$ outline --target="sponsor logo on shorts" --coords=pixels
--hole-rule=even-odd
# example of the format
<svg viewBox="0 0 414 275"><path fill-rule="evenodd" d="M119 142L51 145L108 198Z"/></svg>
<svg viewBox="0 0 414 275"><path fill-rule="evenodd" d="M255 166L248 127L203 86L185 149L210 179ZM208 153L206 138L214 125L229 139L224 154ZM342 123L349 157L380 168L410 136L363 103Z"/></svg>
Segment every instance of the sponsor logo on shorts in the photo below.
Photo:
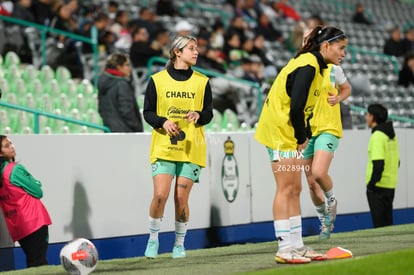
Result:
<svg viewBox="0 0 414 275"><path fill-rule="evenodd" d="M159 165L159 162L158 161L152 164L152 171L154 172L158 169Z"/></svg>

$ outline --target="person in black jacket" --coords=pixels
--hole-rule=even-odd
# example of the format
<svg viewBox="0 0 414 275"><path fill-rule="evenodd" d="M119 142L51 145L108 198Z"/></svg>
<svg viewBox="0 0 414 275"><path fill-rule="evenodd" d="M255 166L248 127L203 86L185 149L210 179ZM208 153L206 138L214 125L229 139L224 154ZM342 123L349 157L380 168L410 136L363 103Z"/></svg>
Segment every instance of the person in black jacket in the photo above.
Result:
<svg viewBox="0 0 414 275"><path fill-rule="evenodd" d="M119 53L111 55L108 59L106 65L105 70L98 80L98 110L104 125L108 127L113 132L143 132L143 125L142 120L134 90L129 78L131 74L131 67L128 55Z"/></svg>
<svg viewBox="0 0 414 275"><path fill-rule="evenodd" d="M406 87L409 87L410 85L414 85L414 53L410 53L405 56L402 68L399 72L398 83L398 85Z"/></svg>

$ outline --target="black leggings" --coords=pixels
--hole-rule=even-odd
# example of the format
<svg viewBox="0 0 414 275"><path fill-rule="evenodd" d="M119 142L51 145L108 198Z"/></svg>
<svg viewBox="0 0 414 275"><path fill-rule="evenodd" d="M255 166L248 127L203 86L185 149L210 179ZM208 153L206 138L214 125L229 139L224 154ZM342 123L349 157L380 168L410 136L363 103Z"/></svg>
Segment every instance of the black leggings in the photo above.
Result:
<svg viewBox="0 0 414 275"><path fill-rule="evenodd" d="M34 267L48 264L47 258L46 253L47 255L48 243L48 226L44 225L36 231L22 239L18 241L24 252L26 256L27 267Z"/></svg>

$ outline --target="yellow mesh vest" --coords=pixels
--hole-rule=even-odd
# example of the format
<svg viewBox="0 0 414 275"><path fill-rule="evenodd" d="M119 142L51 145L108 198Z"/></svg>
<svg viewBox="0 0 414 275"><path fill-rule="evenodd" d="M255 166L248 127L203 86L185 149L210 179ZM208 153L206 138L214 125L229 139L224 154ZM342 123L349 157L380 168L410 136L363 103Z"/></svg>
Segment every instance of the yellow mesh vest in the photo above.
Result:
<svg viewBox="0 0 414 275"><path fill-rule="evenodd" d="M335 95L338 95L338 89L332 85L335 83L335 77L332 64L330 64L327 69L324 70L324 74L323 83L320 96L315 106L313 117L310 121L312 132L312 136L317 136L324 132L329 133L339 138L343 137L342 136L342 125L340 111L340 105L339 103L333 106L328 103L329 92Z"/></svg>
<svg viewBox="0 0 414 275"><path fill-rule="evenodd" d="M290 105L291 99L288 95L286 89L286 83L288 75L298 68L309 65L315 68L315 77L311 84L309 91L303 91L308 94L307 101L304 109L305 115L305 125L308 125L308 120L312 113L316 102L319 96L322 83L323 77L320 73L320 68L316 57L310 53L305 53L296 58L290 60L286 66L280 71L270 90L267 98L263 106L256 131L255 138L261 143L270 148L284 151L297 150L297 141L294 135L294 129L291 123L289 114L290 112Z"/></svg>
<svg viewBox="0 0 414 275"><path fill-rule="evenodd" d="M157 115L168 119L175 122L184 133L174 138L170 138L163 128L152 130L152 140L150 154L150 158L151 164L158 159L183 162L190 162L205 168L206 162L206 144L203 127L186 121L185 116L189 111L202 111L205 89L207 84L208 78L200 73L194 71L191 77L185 81L177 81L172 78L165 69L153 75L152 78L154 82L157 94Z"/></svg>

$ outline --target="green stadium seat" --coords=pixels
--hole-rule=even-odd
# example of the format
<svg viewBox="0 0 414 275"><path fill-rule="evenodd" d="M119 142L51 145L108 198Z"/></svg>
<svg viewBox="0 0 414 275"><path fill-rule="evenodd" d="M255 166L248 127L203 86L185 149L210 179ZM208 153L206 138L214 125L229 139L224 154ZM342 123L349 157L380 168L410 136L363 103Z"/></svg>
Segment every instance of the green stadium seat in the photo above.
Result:
<svg viewBox="0 0 414 275"><path fill-rule="evenodd" d="M4 126L4 125L8 125L9 123L9 119L7 111L4 109L0 109L0 124Z"/></svg>
<svg viewBox="0 0 414 275"><path fill-rule="evenodd" d="M40 69L38 77L44 84L49 82L54 79L55 79L55 73L53 69L48 65L43 65Z"/></svg>
<svg viewBox="0 0 414 275"><path fill-rule="evenodd" d="M59 66L56 70L55 78L61 85L65 83L69 80L72 79L71 73L68 68L61 66Z"/></svg>
<svg viewBox="0 0 414 275"><path fill-rule="evenodd" d="M27 92L27 86L25 82L22 78L18 78L16 81L12 82L10 88L10 92L15 93L17 97L21 97L25 95Z"/></svg>
<svg viewBox="0 0 414 275"><path fill-rule="evenodd" d="M59 82L55 79L51 79L49 82L44 85L44 87L43 92L46 93L50 94L52 98L57 97L61 94L61 88Z"/></svg>
<svg viewBox="0 0 414 275"><path fill-rule="evenodd" d="M44 134L53 134L53 133L52 129L48 126L44 126L46 127L41 128L41 133Z"/></svg>
<svg viewBox="0 0 414 275"><path fill-rule="evenodd" d="M65 115L70 112L70 111L72 107L72 102L70 98L64 93L61 93L59 97L56 98L55 104L55 108L57 108L61 110L62 111L62 115Z"/></svg>
<svg viewBox="0 0 414 275"><path fill-rule="evenodd" d="M10 83L12 83L21 77L22 71L21 73L19 65L13 64L12 63L5 71L5 73L4 78Z"/></svg>
<svg viewBox="0 0 414 275"><path fill-rule="evenodd" d="M33 94L33 95L37 97L43 95L44 91L43 90L43 84L41 80L37 78L28 84L27 85L27 92L29 92Z"/></svg>
<svg viewBox="0 0 414 275"><path fill-rule="evenodd" d="M11 51L7 52L4 58L4 62L3 64L6 69L10 68L10 66L15 65L20 66L21 63L20 58L15 52Z"/></svg>
<svg viewBox="0 0 414 275"><path fill-rule="evenodd" d="M4 135L8 135L13 134L11 127L6 125L2 130L2 132Z"/></svg>
<svg viewBox="0 0 414 275"><path fill-rule="evenodd" d="M227 109L223 112L221 124L222 129L224 129L228 131L235 131L239 130L240 124L237 114L233 111L229 109Z"/></svg>
<svg viewBox="0 0 414 275"><path fill-rule="evenodd" d="M5 78L0 76L0 89L2 90L3 94L4 95L8 93L9 91L9 85L6 79Z"/></svg>
<svg viewBox="0 0 414 275"><path fill-rule="evenodd" d="M103 125L102 120L97 110L97 109L90 108L85 112L84 113L82 119L83 117L83 120L88 122L100 125Z"/></svg>
<svg viewBox="0 0 414 275"><path fill-rule="evenodd" d="M4 95L3 95L5 102L7 102L11 104L18 105L20 105L20 102L18 102L16 94L12 93L8 92L10 93L8 93Z"/></svg>
<svg viewBox="0 0 414 275"><path fill-rule="evenodd" d="M83 79L78 85L78 93L89 94L93 94L94 92L94 87L92 83L87 79Z"/></svg>
<svg viewBox="0 0 414 275"><path fill-rule="evenodd" d="M65 93L70 96L75 96L78 92L78 86L76 82L72 79L68 79L64 84L60 83L61 91Z"/></svg>
<svg viewBox="0 0 414 275"><path fill-rule="evenodd" d="M209 124L207 124L205 128L207 131L214 132L220 132L221 130L222 115L217 109L213 109L213 117Z"/></svg>
<svg viewBox="0 0 414 275"><path fill-rule="evenodd" d="M22 71L21 78L28 84L32 82L39 77L39 72L35 66L31 64L28 64L27 66L26 64Z"/></svg>

